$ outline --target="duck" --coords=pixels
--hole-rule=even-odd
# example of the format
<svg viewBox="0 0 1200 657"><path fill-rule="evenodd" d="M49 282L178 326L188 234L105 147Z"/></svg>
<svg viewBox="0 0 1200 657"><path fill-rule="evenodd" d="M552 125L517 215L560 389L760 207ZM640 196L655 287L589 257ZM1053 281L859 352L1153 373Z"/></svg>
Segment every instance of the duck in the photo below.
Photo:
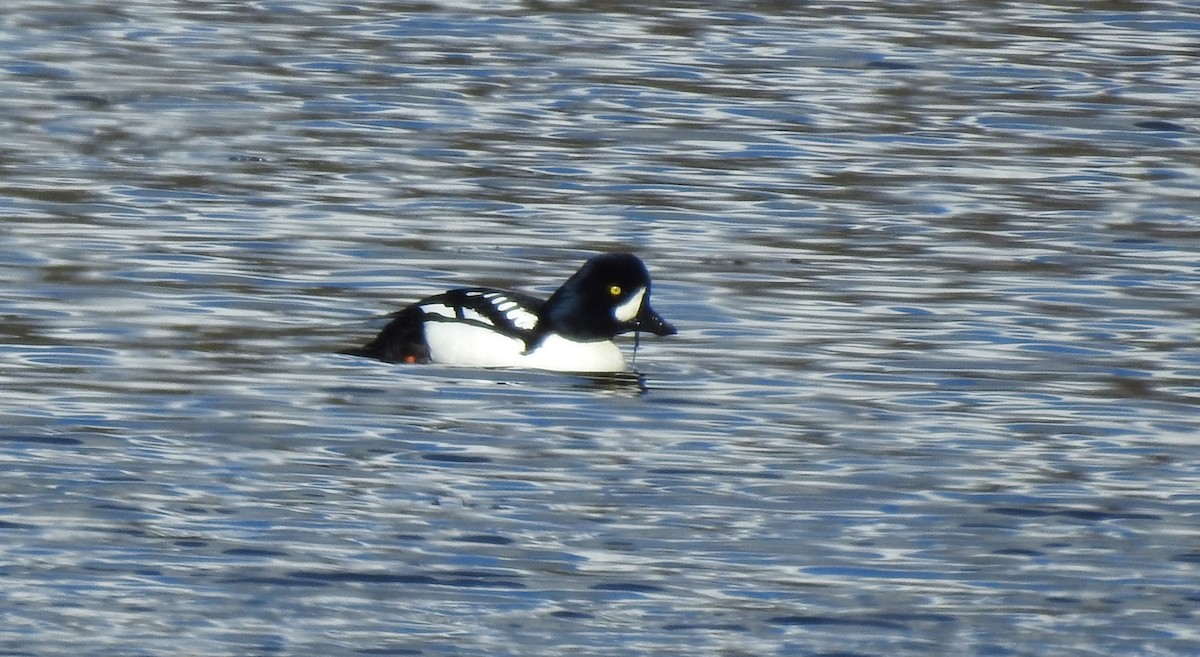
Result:
<svg viewBox="0 0 1200 657"><path fill-rule="evenodd" d="M390 363L429 364L488 368L509 367L581 373L626 372L627 364L614 338L628 332L645 332L662 337L676 334L678 330L650 306L651 282L649 273L642 260L632 253L607 253L591 257L547 299L509 290L481 287L455 289L424 298L392 314L389 322L369 343L340 352Z"/></svg>

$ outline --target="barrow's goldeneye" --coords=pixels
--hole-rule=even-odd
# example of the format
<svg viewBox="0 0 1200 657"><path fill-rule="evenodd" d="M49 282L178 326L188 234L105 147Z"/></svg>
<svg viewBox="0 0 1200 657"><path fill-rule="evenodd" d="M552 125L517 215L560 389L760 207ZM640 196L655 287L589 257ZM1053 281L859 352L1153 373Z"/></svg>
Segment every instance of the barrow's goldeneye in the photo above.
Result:
<svg viewBox="0 0 1200 657"><path fill-rule="evenodd" d="M483 367L521 367L570 372L617 372L626 370L625 360L613 339L618 334L642 330L661 336L676 334L676 329L649 306L651 282L643 262L631 253L601 254L590 259L546 301L522 293L486 288L455 289L417 302L391 315L393 319L375 338L362 347L341 352L396 363L437 363Z"/></svg>

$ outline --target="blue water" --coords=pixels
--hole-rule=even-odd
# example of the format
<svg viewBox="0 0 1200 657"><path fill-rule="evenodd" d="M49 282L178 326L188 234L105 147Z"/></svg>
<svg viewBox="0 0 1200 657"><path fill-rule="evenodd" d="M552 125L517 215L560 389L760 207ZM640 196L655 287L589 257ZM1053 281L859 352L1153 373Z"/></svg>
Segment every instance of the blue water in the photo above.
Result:
<svg viewBox="0 0 1200 657"><path fill-rule="evenodd" d="M1200 348L1200 137L1196 10L1187 3L730 4L508 3L177 3L17 0L0 12L0 277L0 655L454 655L1191 656L1200 652ZM370 336L384 313L453 285L497 285L547 295L591 253L635 250L654 276L654 305L681 333L640 341L634 378L385 365L333 353Z"/></svg>

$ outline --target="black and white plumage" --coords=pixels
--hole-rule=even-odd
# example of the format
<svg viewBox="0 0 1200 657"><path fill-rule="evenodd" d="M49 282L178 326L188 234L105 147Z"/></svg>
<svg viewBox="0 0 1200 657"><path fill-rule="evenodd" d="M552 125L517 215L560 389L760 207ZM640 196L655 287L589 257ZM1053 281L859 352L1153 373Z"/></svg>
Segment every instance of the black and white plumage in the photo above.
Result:
<svg viewBox="0 0 1200 657"><path fill-rule="evenodd" d="M649 306L650 277L643 263L635 255L622 253L596 256L588 261L546 301L522 293L486 288L457 289L423 299L394 314L391 322L365 346L343 352L390 362L435 363L483 367L520 367L573 372L609 372L625 370L625 361L613 338L625 332L646 331L663 337L677 331Z"/></svg>

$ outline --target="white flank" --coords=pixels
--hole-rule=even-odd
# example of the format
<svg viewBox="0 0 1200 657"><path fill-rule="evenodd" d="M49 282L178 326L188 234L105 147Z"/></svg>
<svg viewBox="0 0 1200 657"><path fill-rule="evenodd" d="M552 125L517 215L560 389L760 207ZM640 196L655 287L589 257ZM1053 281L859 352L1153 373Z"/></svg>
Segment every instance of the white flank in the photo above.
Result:
<svg viewBox="0 0 1200 657"><path fill-rule="evenodd" d="M626 367L622 353L615 343L609 340L586 342L574 342L554 333L546 337L535 352L525 357L520 366L547 370L571 372L617 372L624 371Z"/></svg>
<svg viewBox="0 0 1200 657"><path fill-rule="evenodd" d="M636 317L642 305L646 292L646 287L641 287L628 299L615 307L613 311L614 317L620 322L628 322Z"/></svg>
<svg viewBox="0 0 1200 657"><path fill-rule="evenodd" d="M425 323L425 338L430 350L431 359L435 362L456 365L484 367L501 367L518 365L525 347L523 340L506 336L483 326L453 321L447 322L431 320Z"/></svg>
<svg viewBox="0 0 1200 657"><path fill-rule="evenodd" d="M533 354L525 354L524 342L476 325L454 322L427 321L425 335L433 362L453 365L483 367L519 367L568 372L617 372L625 370L625 361L617 345L611 341L575 342L554 334L547 336Z"/></svg>

